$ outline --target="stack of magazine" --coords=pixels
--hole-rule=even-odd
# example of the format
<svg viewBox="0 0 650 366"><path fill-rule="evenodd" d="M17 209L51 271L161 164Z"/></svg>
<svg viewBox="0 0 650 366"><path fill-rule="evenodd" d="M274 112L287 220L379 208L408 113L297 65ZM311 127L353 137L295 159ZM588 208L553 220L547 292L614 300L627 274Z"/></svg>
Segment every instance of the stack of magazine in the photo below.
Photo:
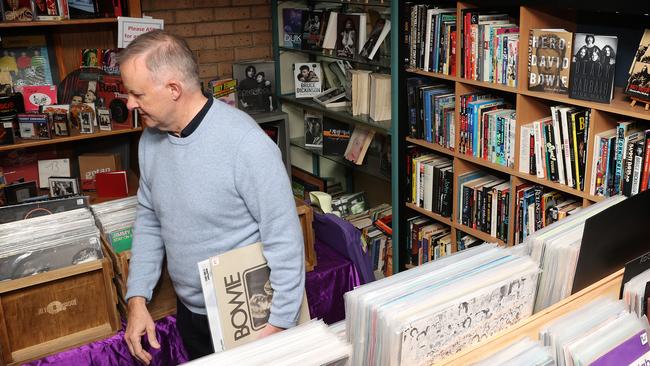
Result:
<svg viewBox="0 0 650 366"><path fill-rule="evenodd" d="M91 208L97 220L97 224L107 242L113 249L117 253L130 249L132 241L132 228L136 217L137 199L135 196L125 198L92 205Z"/></svg>
<svg viewBox="0 0 650 366"><path fill-rule="evenodd" d="M224 352L214 354L198 359L187 364L192 366L211 365L238 365L242 366L265 365L283 365L290 366L317 365L340 366L347 365L352 351L350 345L333 332L321 321L312 321L299 326L255 341Z"/></svg>
<svg viewBox="0 0 650 366"><path fill-rule="evenodd" d="M538 262L542 271L536 299L535 312L542 310L571 295L586 220L626 199L624 196L614 196L585 208L578 212L540 230L528 237L524 243L528 243L528 247L531 252L531 257Z"/></svg>
<svg viewBox="0 0 650 366"><path fill-rule="evenodd" d="M31 275L99 259L103 257L99 236L99 230L96 226L94 218L88 208L84 208L65 212L7 223L0 225L0 280L16 279Z"/></svg>
<svg viewBox="0 0 650 366"><path fill-rule="evenodd" d="M439 362L531 315L539 270L536 263L519 248L502 249L493 244L486 244L457 253L375 282L365 285L345 294L346 326L347 338L353 345L354 352L352 364L387 365L427 365Z"/></svg>

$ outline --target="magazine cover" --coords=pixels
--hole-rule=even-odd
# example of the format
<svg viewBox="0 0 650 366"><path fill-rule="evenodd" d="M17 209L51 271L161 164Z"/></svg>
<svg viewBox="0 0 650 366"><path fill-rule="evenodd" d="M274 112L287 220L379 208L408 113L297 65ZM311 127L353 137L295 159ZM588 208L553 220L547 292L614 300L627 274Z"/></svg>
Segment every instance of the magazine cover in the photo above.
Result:
<svg viewBox="0 0 650 366"><path fill-rule="evenodd" d="M118 59L117 57L120 49L104 49L101 53L102 57L101 66L104 71L105 72L110 75L119 75L120 73Z"/></svg>
<svg viewBox="0 0 650 366"><path fill-rule="evenodd" d="M215 99L217 99L231 106L236 107L236 100L237 80L229 78L227 79L220 79L210 80L209 85L210 91Z"/></svg>
<svg viewBox="0 0 650 366"><path fill-rule="evenodd" d="M322 72L320 63L294 63L294 72L295 94L296 98L311 98L321 93L322 89Z"/></svg>
<svg viewBox="0 0 650 366"><path fill-rule="evenodd" d="M580 33L576 33L573 45L573 53L570 74L570 81L569 96L572 98L607 103L609 103L613 95L615 68L617 48L617 37L613 36L605 36Z"/></svg>
<svg viewBox="0 0 650 366"><path fill-rule="evenodd" d="M650 29L646 29L641 40L633 61L629 71L630 76L624 92L632 97L633 97L650 102Z"/></svg>
<svg viewBox="0 0 650 366"><path fill-rule="evenodd" d="M4 12L4 20L9 21L30 21L34 20L34 14L32 10L31 0L3 0L2 4Z"/></svg>
<svg viewBox="0 0 650 366"><path fill-rule="evenodd" d="M567 94L569 89L569 82L571 59L570 55L572 40L572 33L561 30L532 29L530 32L528 75L528 89L532 91L547 92L562 94Z"/></svg>
<svg viewBox="0 0 650 366"><path fill-rule="evenodd" d="M233 76L238 82L237 94L238 104L238 108L250 114L269 112L276 110L276 103L274 94L275 86L275 63L272 61L258 61L256 62L241 62L233 64Z"/></svg>
<svg viewBox="0 0 650 366"><path fill-rule="evenodd" d="M284 35L283 43L283 47L300 49L302 46L302 38L303 34L302 21L303 9L283 8L283 20L284 28L283 37Z"/></svg>
<svg viewBox="0 0 650 366"><path fill-rule="evenodd" d="M357 28L360 22L359 15L345 14L339 14L337 18L337 29L336 52L336 57L350 58L354 58L361 46L357 44L359 36L358 34L359 30Z"/></svg>
<svg viewBox="0 0 650 366"><path fill-rule="evenodd" d="M270 279L270 270L263 255L263 246L259 242L247 246L231 250L220 255L210 258L212 273L212 279L217 301L219 327L222 331L223 340L213 340L214 344L222 343L225 350L250 342L258 338L258 334L267 324L270 313L273 294ZM304 294L298 322L300 324L310 320L306 297Z"/></svg>
<svg viewBox="0 0 650 366"><path fill-rule="evenodd" d="M26 85L54 85L59 80L55 80L56 76L51 67L56 63L51 64L50 61L54 61L48 51L46 38L40 35L34 36L2 36L2 48L0 51L0 68L4 71L8 71L11 76L13 85L16 91L20 91Z"/></svg>
<svg viewBox="0 0 650 366"><path fill-rule="evenodd" d="M302 49L309 50L319 50L321 47L321 38L322 34L321 30L326 24L323 20L323 12L318 11L303 12L302 23L302 28L303 32L302 41Z"/></svg>
<svg viewBox="0 0 650 366"><path fill-rule="evenodd" d="M322 126L323 122L323 115L319 113L309 112L311 111L304 111L305 133L305 147L308 148L318 149L322 149L323 145L323 130Z"/></svg>

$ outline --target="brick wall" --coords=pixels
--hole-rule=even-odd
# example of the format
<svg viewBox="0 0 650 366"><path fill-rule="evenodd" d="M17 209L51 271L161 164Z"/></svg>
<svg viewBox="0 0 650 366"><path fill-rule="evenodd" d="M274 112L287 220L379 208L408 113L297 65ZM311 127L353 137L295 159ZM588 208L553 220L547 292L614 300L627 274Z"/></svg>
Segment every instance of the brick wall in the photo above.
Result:
<svg viewBox="0 0 650 366"><path fill-rule="evenodd" d="M201 80L206 84L210 79L232 77L232 65L234 61L265 59L272 59L271 11L270 0L141 0L142 10L144 14L165 20L165 29L186 39L191 49L196 53L199 63Z"/></svg>

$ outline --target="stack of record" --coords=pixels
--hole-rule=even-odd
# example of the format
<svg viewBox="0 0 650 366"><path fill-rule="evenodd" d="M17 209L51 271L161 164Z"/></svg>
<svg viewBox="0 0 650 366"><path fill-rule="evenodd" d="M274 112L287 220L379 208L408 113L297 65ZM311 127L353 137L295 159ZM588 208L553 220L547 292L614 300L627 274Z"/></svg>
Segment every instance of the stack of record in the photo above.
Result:
<svg viewBox="0 0 650 366"><path fill-rule="evenodd" d="M98 229L95 224L94 217L88 209L84 208L65 212L2 224L0 226L0 280L15 279L68 266L103 258Z"/></svg>
<svg viewBox="0 0 650 366"><path fill-rule="evenodd" d="M137 204L137 197L133 196L125 198L92 205L91 208L97 219L97 224L106 240L116 253L131 249L132 229L135 220Z"/></svg>
<svg viewBox="0 0 650 366"><path fill-rule="evenodd" d="M352 347L335 334L321 321L312 321L284 331L222 352L213 354L193 361L187 364L192 366L213 365L263 366L270 365L302 366L307 365L318 365L339 366L348 365Z"/></svg>

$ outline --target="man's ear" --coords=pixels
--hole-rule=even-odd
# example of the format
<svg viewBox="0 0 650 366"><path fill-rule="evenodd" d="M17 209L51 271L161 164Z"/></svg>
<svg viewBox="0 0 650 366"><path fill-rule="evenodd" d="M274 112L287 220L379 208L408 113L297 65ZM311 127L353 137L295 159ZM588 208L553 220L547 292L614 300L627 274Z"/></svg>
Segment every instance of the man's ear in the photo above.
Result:
<svg viewBox="0 0 650 366"><path fill-rule="evenodd" d="M179 100L181 96L183 91L183 87L181 83L178 81L173 79L168 82L167 87L167 88L171 94L172 99L175 101Z"/></svg>

